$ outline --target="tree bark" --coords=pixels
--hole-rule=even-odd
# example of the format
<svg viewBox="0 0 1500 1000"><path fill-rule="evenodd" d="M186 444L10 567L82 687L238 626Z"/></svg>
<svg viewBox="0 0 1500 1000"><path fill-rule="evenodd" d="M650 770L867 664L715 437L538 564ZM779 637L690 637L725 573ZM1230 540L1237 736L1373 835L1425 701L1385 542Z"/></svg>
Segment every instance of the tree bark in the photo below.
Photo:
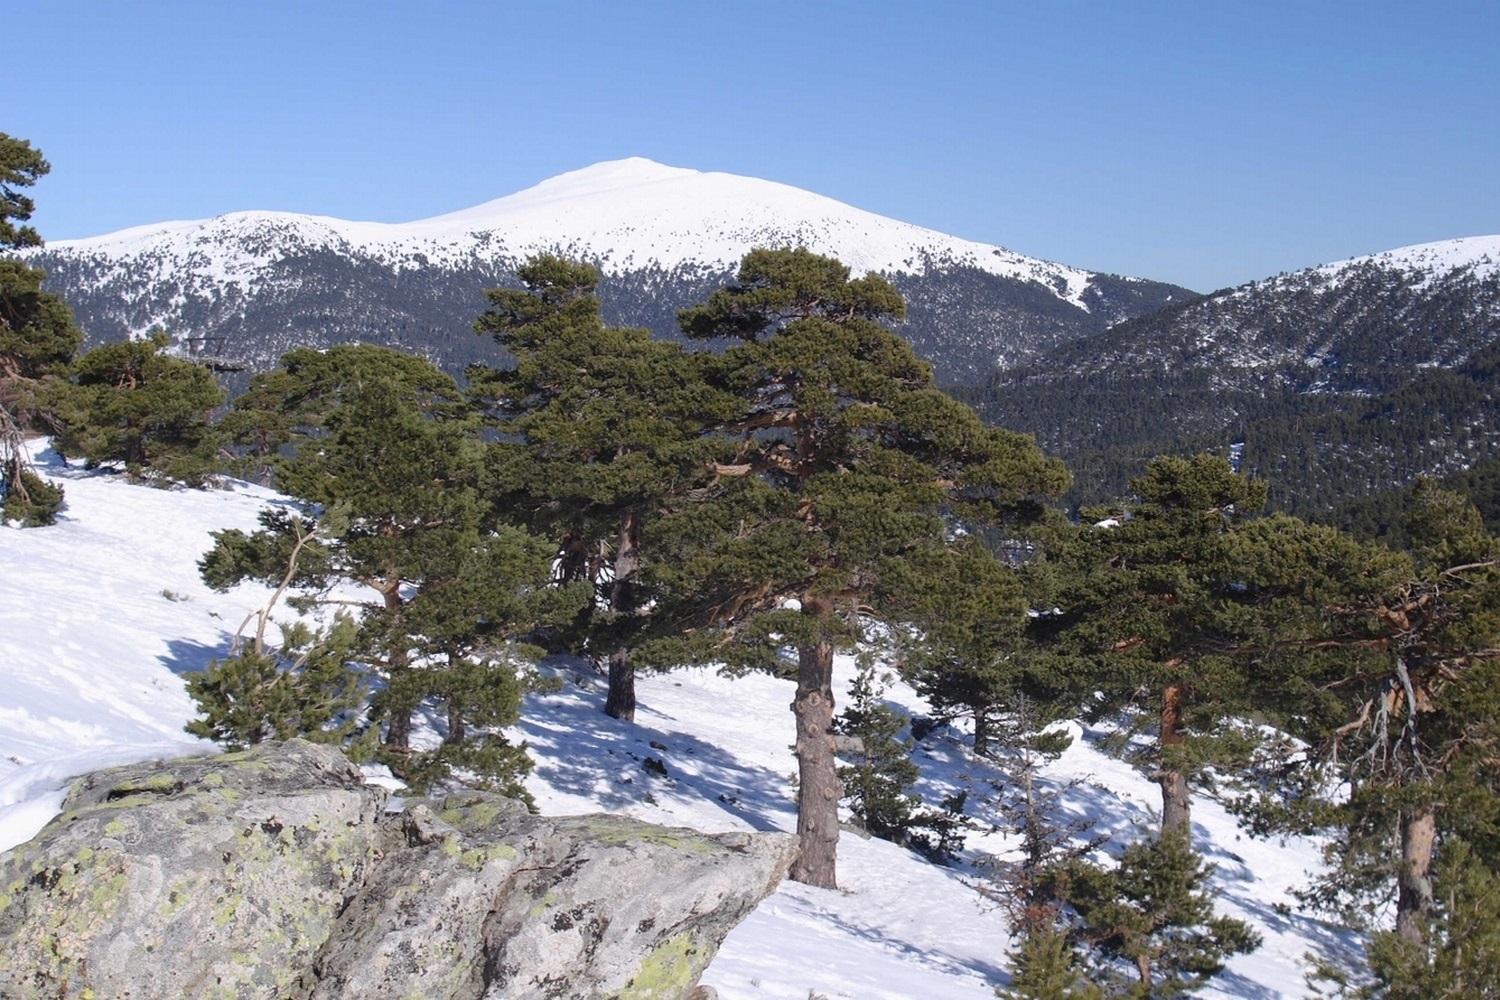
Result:
<svg viewBox="0 0 1500 1000"><path fill-rule="evenodd" d="M1436 810L1430 805L1424 805L1401 815L1401 867L1397 877L1398 887L1396 930L1399 937L1422 946L1426 941L1426 922L1434 907L1433 885L1430 872L1436 834Z"/></svg>
<svg viewBox="0 0 1500 1000"><path fill-rule="evenodd" d="M630 511L623 516L618 528L613 565L613 576L609 596L609 609L613 616L633 616L637 610L635 604L635 576L640 566L639 549L639 520L636 512ZM636 708L635 673L629 648L621 647L611 652L608 658L609 687L604 711L609 716L629 722L634 722Z"/></svg>
<svg viewBox="0 0 1500 1000"><path fill-rule="evenodd" d="M635 669L628 649L620 649L611 654L608 659L608 693L604 711L611 717L628 722L634 722L637 704L635 690Z"/></svg>
<svg viewBox="0 0 1500 1000"><path fill-rule="evenodd" d="M389 720L385 744L386 748L404 753L410 751L413 705L393 704L388 708ZM408 653L403 636L395 639L389 648L387 660L388 686L395 687L408 666ZM386 612L398 617L403 603L400 593L400 577L392 570L387 581L380 590Z"/></svg>
<svg viewBox="0 0 1500 1000"><path fill-rule="evenodd" d="M974 719L974 731L973 750L975 755L979 757L986 757L989 751L991 722L989 717L990 705L973 705Z"/></svg>
<svg viewBox="0 0 1500 1000"><path fill-rule="evenodd" d="M799 854L788 874L792 880L823 888L836 888L836 852L839 836L838 805L843 789L837 776L833 734L832 643L820 627L820 638L798 648L799 666L797 694L791 706L796 720L795 752L799 763L798 823ZM803 613L823 618L832 612L830 603L814 599L804 602Z"/></svg>
<svg viewBox="0 0 1500 1000"><path fill-rule="evenodd" d="M1160 742L1162 759L1156 779L1162 791L1162 812L1161 831L1163 835L1173 831L1181 831L1191 844L1191 825L1190 798L1186 777L1173 760L1172 748L1181 746L1185 741L1182 729L1184 686L1178 681L1164 686L1160 719Z"/></svg>
<svg viewBox="0 0 1500 1000"><path fill-rule="evenodd" d="M461 706L456 701L450 701L447 706L448 724L448 731L443 742L448 745L455 746L462 744L466 737L466 724Z"/></svg>

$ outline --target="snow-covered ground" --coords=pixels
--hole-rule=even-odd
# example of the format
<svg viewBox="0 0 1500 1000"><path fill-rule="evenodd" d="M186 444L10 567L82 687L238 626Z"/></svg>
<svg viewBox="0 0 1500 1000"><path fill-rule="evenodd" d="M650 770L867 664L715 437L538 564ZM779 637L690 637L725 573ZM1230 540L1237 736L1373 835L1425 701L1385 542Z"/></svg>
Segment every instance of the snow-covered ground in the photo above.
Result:
<svg viewBox="0 0 1500 1000"><path fill-rule="evenodd" d="M244 615L264 602L265 592L251 584L217 595L200 582L195 565L215 529L254 527L256 512L279 497L244 483L213 491L162 491L64 466L51 451L37 454L41 472L66 486L68 506L58 526L0 532L0 851L31 838L59 807L65 778L96 768L150 757L214 751L181 730L194 711L180 677L225 652ZM537 763L528 785L544 813L616 811L657 822L709 830L793 830L791 683L760 675L731 680L700 668L641 678L638 722L627 725L602 715L603 680L580 664L550 664L565 681L562 692L530 698L520 728ZM839 847L839 892L786 883L733 932L703 979L728 1000L806 1000L811 990L830 998L986 1000L1003 980L1008 933L1004 917L974 890L968 867L939 868L892 844L845 834ZM1304 952L1353 948L1346 932L1285 909L1318 854L1308 842L1262 842L1243 837L1222 807L1201 798L1194 803L1195 838L1218 867L1214 882L1221 911L1252 921L1265 938L1259 952L1237 958L1204 996L1259 998L1302 996ZM1054 782L1085 779L1066 794L1067 811L1091 817L1121 845L1151 827L1157 789L1131 768L1093 749L1098 734L1075 727L1079 740L1045 775ZM977 812L997 775L967 755L958 732L936 732L915 751L924 773L921 791L932 801L966 787ZM1003 836L975 832L967 842L970 854L1005 850ZM910 711L922 710L916 693L897 683L885 697ZM665 778L644 769L648 755L666 764ZM840 684L852 680L852 662L839 661Z"/></svg>

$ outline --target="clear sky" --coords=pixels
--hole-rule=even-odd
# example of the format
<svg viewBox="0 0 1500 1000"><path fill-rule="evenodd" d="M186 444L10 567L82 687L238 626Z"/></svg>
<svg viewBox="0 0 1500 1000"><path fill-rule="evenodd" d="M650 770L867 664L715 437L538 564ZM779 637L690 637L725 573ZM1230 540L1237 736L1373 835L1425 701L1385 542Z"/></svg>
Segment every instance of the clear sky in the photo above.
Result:
<svg viewBox="0 0 1500 1000"><path fill-rule="evenodd" d="M35 223L48 240L95 235L138 224L263 208L400 223L465 208L598 161L640 154L674 166L745 174L795 185L890 217L1081 267L1172 281L1203 291L1350 256L1445 238L1500 233L1500 4L1493 0L1320 2L1316 0L1035 0L1029 3L939 0L575 0L519 3L500 0L136 0L11 0L0 5L5 72L0 130L33 141L54 167L37 186Z"/></svg>

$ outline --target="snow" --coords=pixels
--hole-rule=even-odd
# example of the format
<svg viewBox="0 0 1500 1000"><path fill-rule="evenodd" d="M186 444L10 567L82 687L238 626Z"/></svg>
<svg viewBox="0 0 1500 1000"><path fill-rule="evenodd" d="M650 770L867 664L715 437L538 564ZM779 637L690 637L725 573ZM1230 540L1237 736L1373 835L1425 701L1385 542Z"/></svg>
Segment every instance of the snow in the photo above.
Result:
<svg viewBox="0 0 1500 1000"><path fill-rule="evenodd" d="M1405 247L1324 265L1316 270L1333 277L1352 267L1371 264L1389 269L1420 272L1430 275L1438 275L1462 268L1472 268L1475 277L1484 278L1500 273L1500 235L1453 239Z"/></svg>
<svg viewBox="0 0 1500 1000"><path fill-rule="evenodd" d="M468 261L513 262L540 251L560 251L596 259L610 273L656 265L667 271L684 266L732 270L751 247L797 245L839 258L855 272L923 272L932 263L966 264L997 275L1039 281L1064 300L1086 309L1082 297L1094 276L1088 271L1031 258L998 246L964 240L881 216L783 184L730 174L669 167L641 157L601 163L552 178L520 192L458 212L404 224L345 221L326 217L273 212L237 212L210 219L142 226L96 237L50 243L49 250L102 261L158 261L201 277L246 287L260 268L299 248L356 248L398 268L420 256L438 264Z"/></svg>
<svg viewBox="0 0 1500 1000"><path fill-rule="evenodd" d="M244 616L266 599L264 589L248 585L217 595L200 583L195 565L216 529L254 527L257 512L277 495L239 482L210 491L158 490L69 466L38 444L39 471L66 486L68 506L59 525L43 529L0 528L0 636L0 851L30 839L57 810L68 778L106 765L215 750L181 731L194 712L181 677L223 654ZM528 741L537 765L527 784L544 813L617 811L651 821L710 830L794 830L791 683L760 674L731 679L701 668L641 677L636 725L603 716L604 681L584 662L556 659L543 666L566 681L561 691L530 697L516 735ZM731 934L704 977L727 1000L806 1000L810 990L832 998L988 1000L1004 977L1008 931L1003 915L975 891L972 866L937 867L890 843L845 834L839 845L839 891L785 883ZM1289 893L1317 863L1316 845L1305 841L1263 842L1243 836L1221 806L1201 796L1194 802L1194 836L1217 868L1214 885L1221 911L1252 921L1266 939L1258 953L1236 958L1205 997L1301 997L1303 955L1313 948L1345 956L1358 942L1345 932L1296 913ZM1082 779L1062 799L1068 816L1086 816L1112 835L1112 851L1153 827L1157 788L1135 770L1095 748L1103 733L1074 724L1075 744L1043 773L1049 782ZM920 789L929 802L965 788L979 817L997 774L965 750L961 731L932 733L914 753L924 772ZM977 830L967 842L969 857L1007 849L1001 835ZM910 712L924 710L916 693L897 682L885 697ZM849 658L837 660L838 683L846 689L854 673ZM648 755L666 764L665 777L644 770Z"/></svg>

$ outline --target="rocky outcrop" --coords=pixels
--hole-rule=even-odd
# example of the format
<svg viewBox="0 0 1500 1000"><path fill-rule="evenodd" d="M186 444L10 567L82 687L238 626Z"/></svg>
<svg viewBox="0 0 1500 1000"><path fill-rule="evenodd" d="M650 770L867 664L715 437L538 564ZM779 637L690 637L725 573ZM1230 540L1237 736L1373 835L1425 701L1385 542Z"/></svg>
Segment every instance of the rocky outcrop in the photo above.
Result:
<svg viewBox="0 0 1500 1000"><path fill-rule="evenodd" d="M359 772L334 749L295 740L235 754L146 764L95 773L77 781L58 817L36 839L0 857L0 995L9 998L381 998L688 998L726 932L774 888L791 860L795 841L787 835L705 834L603 815L555 818L532 816L513 800L477 793L440 800L407 800L404 811L390 814L385 791L363 784Z"/></svg>

